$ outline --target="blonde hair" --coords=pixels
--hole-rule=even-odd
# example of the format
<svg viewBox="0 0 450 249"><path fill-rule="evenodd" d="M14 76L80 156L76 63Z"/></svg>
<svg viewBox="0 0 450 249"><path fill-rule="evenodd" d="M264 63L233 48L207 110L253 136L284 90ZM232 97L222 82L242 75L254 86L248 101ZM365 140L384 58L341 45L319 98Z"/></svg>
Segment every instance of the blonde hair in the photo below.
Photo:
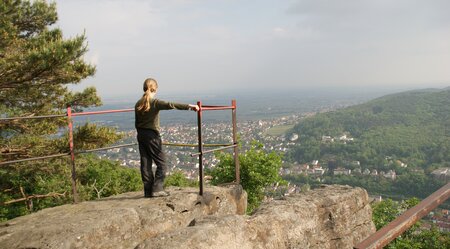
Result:
<svg viewBox="0 0 450 249"><path fill-rule="evenodd" d="M152 93L156 92L158 85L156 80L151 78L149 78L144 81L143 88L144 93L142 97L139 102L141 102L140 103L137 108L138 111L142 111L146 112L146 111L150 110L150 106L151 94Z"/></svg>

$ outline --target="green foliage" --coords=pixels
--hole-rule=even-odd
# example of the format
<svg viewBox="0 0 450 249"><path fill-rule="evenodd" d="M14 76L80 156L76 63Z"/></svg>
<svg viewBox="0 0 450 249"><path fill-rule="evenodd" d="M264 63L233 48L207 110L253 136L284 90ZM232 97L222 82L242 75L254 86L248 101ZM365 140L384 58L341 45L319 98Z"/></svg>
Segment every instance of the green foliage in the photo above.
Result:
<svg viewBox="0 0 450 249"><path fill-rule="evenodd" d="M450 248L450 234L445 232L440 232L434 227L430 230L420 230L420 222L418 222L389 244L386 248L397 249L415 248L422 249L430 249L434 248L439 249ZM418 204L419 200L416 198L412 198L400 203L399 203L389 199L376 203L372 206L373 212L373 220L378 231L379 230L407 210Z"/></svg>
<svg viewBox="0 0 450 249"><path fill-rule="evenodd" d="M0 180L3 191L0 192L0 203L18 199L23 197L19 190L21 187L27 196L38 194L58 193L65 195L45 198L32 199L32 207L31 211L23 201L7 205L0 205L0 220L6 220L45 208L64 204L71 203L73 199L71 189L71 172L68 158L54 160L50 162L44 162L36 161L34 165L30 165L27 167L18 167L13 170L5 169L3 166L0 170ZM102 160L93 155L87 155L83 156L78 156L76 162L78 176L77 177L78 192L82 201L87 200L91 200L130 191L137 191L142 189L142 184L139 171L136 169L126 168L115 162L107 160Z"/></svg>
<svg viewBox="0 0 450 249"><path fill-rule="evenodd" d="M393 186L393 192L401 193L405 196L416 196L420 198L425 198L445 184L445 182L437 180L433 177L429 177L423 174L411 173L405 173L407 174L400 175L394 183Z"/></svg>
<svg viewBox="0 0 450 249"><path fill-rule="evenodd" d="M241 184L248 195L248 207L247 212L251 212L260 205L264 197L265 189L268 187L277 183L285 184L285 181L280 177L279 173L282 163L281 156L274 152L267 153L262 148L262 144L253 142L251 148L243 154L239 154L240 168ZM213 169L209 172L212 177L212 184L216 185L224 183L229 183L235 181L235 166L233 156L229 154L222 153L218 155L220 163Z"/></svg>
<svg viewBox="0 0 450 249"><path fill-rule="evenodd" d="M369 193L373 194L399 198L405 197L410 198L415 196L421 198L425 198L445 184L445 182L436 179L423 174L413 173L405 173L398 176L395 181L383 177L365 176L351 176L343 175L328 177L330 176L324 177L322 183L329 184L334 184L347 185L359 187L366 189ZM295 177L290 177L292 183L297 183Z"/></svg>
<svg viewBox="0 0 450 249"><path fill-rule="evenodd" d="M164 183L165 187L171 186L184 187L196 187L198 186L198 182L187 178L185 176L181 170L176 170L166 177Z"/></svg>
<svg viewBox="0 0 450 249"><path fill-rule="evenodd" d="M435 227L433 227L429 230L424 230L419 232L421 233L414 234L408 238L403 239L403 238L398 239L390 248L401 249L413 248L424 249L445 249L450 248L450 234L447 232L441 232Z"/></svg>
<svg viewBox="0 0 450 249"><path fill-rule="evenodd" d="M95 67L87 64L83 61L83 55L88 50L84 44L85 39L84 35L75 37L71 39L63 39L61 29L49 27L57 22L56 4L40 0L36 1L16 0L6 0L0 2L0 73L0 90L19 93L30 93L39 94L37 90L44 88L53 87L53 93L66 92L67 90L57 86L60 84L75 83L95 73ZM24 84L34 89L23 89ZM21 96L27 99L32 96Z"/></svg>
<svg viewBox="0 0 450 249"><path fill-rule="evenodd" d="M393 199L387 199L380 202L375 203L372 207L373 211L373 220L377 230L378 230L385 226L392 221L402 213L406 210L413 207L419 203L419 199L415 198L412 198L400 203L392 200Z"/></svg>
<svg viewBox="0 0 450 249"><path fill-rule="evenodd" d="M18 202L6 205L0 205L0 220L4 220L27 214L32 210L39 210L46 207L50 207L71 202L70 193L70 172L66 163L64 161L67 159L53 160L50 164L41 161L37 161L33 164L25 164L10 166L2 166L0 169L0 186L2 191L0 191L0 203L10 201L24 197L23 194L27 196L38 194L59 193L65 193L64 196L35 199L32 200L32 208L28 207L25 202Z"/></svg>
<svg viewBox="0 0 450 249"><path fill-rule="evenodd" d="M84 149L93 149L97 147L101 147L109 145L113 142L118 140L123 137L122 134L117 133L115 129L108 127L97 126L96 124L92 124L86 123L75 128L73 136L74 136L74 144L79 150ZM64 141L68 141L68 137L67 134L64 138Z"/></svg>
<svg viewBox="0 0 450 249"><path fill-rule="evenodd" d="M82 157L82 159L77 161L77 166L79 166L78 175L78 180L81 185L80 194L85 195L83 199L88 200L105 197L131 191L137 191L142 189L142 185L140 173L137 169L128 168L121 166L116 162L105 160L100 160L93 156Z"/></svg>
<svg viewBox="0 0 450 249"><path fill-rule="evenodd" d="M302 174L296 175L284 175L283 179L299 186L307 184L314 188L322 184L330 184L347 185L364 188L373 195L379 195L390 198L399 199L410 198L414 197L425 198L445 184L445 182L423 174L406 172L405 174L399 175L395 181L381 176L376 177L369 175L348 175L324 176L319 179L315 177Z"/></svg>

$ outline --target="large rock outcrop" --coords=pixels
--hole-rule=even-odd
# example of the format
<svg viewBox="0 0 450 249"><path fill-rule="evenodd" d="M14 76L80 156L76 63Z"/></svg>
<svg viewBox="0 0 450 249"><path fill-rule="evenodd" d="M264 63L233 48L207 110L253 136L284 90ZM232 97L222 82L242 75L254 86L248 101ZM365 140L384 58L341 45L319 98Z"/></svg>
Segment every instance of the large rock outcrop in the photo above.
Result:
<svg viewBox="0 0 450 249"><path fill-rule="evenodd" d="M170 197L144 198L142 192L127 193L94 201L84 202L73 205L66 205L45 209L33 214L17 218L0 224L0 248L53 248L57 249L70 248L133 248L147 238L154 237L158 235L191 225L202 216L213 215L244 214L246 208L247 196L240 186L233 186L228 188L208 187L203 196L198 196L198 189L191 188L181 189L169 188Z"/></svg>
<svg viewBox="0 0 450 249"><path fill-rule="evenodd" d="M371 209L366 191L360 188L334 185L313 190L306 193L289 196L281 200L272 201L264 204L251 216L228 215L224 217L206 217L196 221L195 226L183 228L148 239L136 248L142 249L159 248L232 248L246 249L255 248L337 248L351 248L376 230L371 219Z"/></svg>
<svg viewBox="0 0 450 249"><path fill-rule="evenodd" d="M238 185L225 188L207 187L203 197L197 196L197 189L170 189L171 196L162 198L146 199L140 197L141 193L130 193L96 201L58 207L44 210L37 213L12 220L0 225L0 248L136 248L140 249L159 248L233 248L245 249L250 248L350 248L375 231L371 218L371 209L366 191L360 188L333 185L286 197L282 199L264 203L252 216L242 215L246 205L246 195Z"/></svg>

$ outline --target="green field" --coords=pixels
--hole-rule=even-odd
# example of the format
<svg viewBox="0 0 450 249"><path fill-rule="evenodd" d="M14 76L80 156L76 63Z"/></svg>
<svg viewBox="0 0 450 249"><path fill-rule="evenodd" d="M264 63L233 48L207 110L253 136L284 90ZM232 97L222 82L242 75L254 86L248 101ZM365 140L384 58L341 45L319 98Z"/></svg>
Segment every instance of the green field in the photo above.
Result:
<svg viewBox="0 0 450 249"><path fill-rule="evenodd" d="M284 134L288 131L294 127L294 124L290 124L292 125L283 125L275 126L267 130L264 134L264 135L273 136L279 136Z"/></svg>

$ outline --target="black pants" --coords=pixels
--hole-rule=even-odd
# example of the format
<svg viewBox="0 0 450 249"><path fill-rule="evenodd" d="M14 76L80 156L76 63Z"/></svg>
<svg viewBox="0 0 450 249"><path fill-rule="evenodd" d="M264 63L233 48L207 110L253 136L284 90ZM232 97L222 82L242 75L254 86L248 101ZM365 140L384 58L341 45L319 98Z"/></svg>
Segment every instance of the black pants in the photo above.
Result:
<svg viewBox="0 0 450 249"><path fill-rule="evenodd" d="M140 164L141 175L144 186L144 193L146 197L152 197L153 192L162 191L165 175L167 168L165 160L165 155L162 149L162 143L161 138L158 132L150 129L143 129L137 128L137 138L139 146L140 158ZM155 175L153 175L152 166L153 162L157 165Z"/></svg>

